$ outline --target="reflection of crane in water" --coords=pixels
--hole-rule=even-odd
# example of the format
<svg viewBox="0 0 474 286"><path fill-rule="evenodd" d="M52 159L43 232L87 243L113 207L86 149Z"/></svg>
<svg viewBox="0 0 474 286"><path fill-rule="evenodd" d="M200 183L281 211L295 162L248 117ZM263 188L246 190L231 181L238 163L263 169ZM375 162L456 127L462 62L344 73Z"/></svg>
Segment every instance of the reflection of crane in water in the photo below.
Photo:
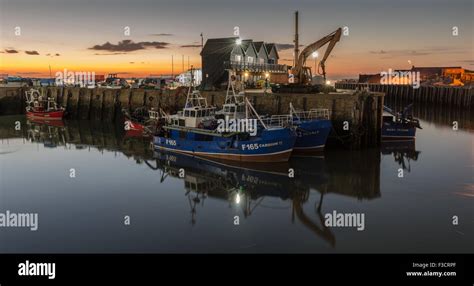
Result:
<svg viewBox="0 0 474 286"><path fill-rule="evenodd" d="M325 191L320 191L320 199L315 208L316 215L318 216L320 226L316 223L310 219L310 217L306 215L303 209L303 205L309 198L309 192L299 192L294 195L292 202L293 207L292 212L292 222L294 222L295 214L301 223L313 232L318 236L322 238L326 241L331 244L332 247L335 247L336 241L335 237L331 231L324 223L324 216L321 211L322 204Z"/></svg>

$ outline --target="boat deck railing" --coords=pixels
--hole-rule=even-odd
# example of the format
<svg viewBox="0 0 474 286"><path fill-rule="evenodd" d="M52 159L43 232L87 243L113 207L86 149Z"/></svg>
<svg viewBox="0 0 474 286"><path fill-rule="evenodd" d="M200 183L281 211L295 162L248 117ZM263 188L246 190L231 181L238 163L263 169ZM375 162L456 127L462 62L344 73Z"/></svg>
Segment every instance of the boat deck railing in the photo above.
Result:
<svg viewBox="0 0 474 286"><path fill-rule="evenodd" d="M286 115L272 115L271 117L262 119L265 123L267 126L276 127L287 127L292 126L293 122L293 121L290 115L288 114L289 115L284 114Z"/></svg>
<svg viewBox="0 0 474 286"><path fill-rule="evenodd" d="M330 117L331 113L329 109L324 109L319 108L315 109L311 109L308 111L299 111L293 112L293 115L300 119L300 120L319 119L330 119Z"/></svg>
<svg viewBox="0 0 474 286"><path fill-rule="evenodd" d="M240 134L245 132L228 132L222 133L224 132L219 132L216 130L212 130L200 128L189 127L174 125L166 125L162 127L165 129L186 132L191 132L199 134L212 136L217 137L231 137L237 134Z"/></svg>

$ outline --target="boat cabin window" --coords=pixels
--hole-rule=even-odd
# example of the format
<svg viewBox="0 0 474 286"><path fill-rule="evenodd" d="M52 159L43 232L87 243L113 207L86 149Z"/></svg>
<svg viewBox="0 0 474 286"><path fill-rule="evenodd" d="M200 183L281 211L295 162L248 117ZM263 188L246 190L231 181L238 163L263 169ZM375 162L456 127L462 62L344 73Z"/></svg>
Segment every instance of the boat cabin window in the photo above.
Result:
<svg viewBox="0 0 474 286"><path fill-rule="evenodd" d="M234 113L235 111L235 107L233 106L226 106L224 110L226 113Z"/></svg>
<svg viewBox="0 0 474 286"><path fill-rule="evenodd" d="M245 106L241 105L237 107L237 112L244 112L245 110Z"/></svg>

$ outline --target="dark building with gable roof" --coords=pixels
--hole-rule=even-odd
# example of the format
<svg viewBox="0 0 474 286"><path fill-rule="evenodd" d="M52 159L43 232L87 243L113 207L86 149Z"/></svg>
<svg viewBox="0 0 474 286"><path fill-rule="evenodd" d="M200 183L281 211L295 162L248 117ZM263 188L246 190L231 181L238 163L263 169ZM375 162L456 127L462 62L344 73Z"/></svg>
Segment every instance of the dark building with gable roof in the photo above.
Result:
<svg viewBox="0 0 474 286"><path fill-rule="evenodd" d="M208 39L201 52L202 62L203 82L204 88L208 89L213 88L219 88L228 81L228 74L227 70L232 69L236 74L238 79L252 86L258 81L267 78L271 81L283 83L288 81L288 66L278 64L278 53L275 44L269 44L262 42L255 42L249 39L243 40L239 45L237 36L229 38L224 38Z"/></svg>

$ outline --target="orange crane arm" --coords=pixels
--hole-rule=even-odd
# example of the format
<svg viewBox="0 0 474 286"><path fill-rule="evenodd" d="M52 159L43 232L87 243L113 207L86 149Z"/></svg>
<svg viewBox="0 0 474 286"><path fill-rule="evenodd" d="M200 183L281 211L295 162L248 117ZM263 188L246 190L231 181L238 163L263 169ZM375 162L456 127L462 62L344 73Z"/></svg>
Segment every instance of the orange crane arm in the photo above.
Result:
<svg viewBox="0 0 474 286"><path fill-rule="evenodd" d="M306 60L311 54L321 47L328 43L329 43L328 48L327 48L323 57L320 62L320 65L322 69L322 74L325 78L326 73L325 70L325 62L329 56L335 45L339 41L341 37L342 32L342 28L338 28L337 30L315 42L305 47L298 57L298 61L295 66L293 74L299 78L301 84L305 81L304 67Z"/></svg>

